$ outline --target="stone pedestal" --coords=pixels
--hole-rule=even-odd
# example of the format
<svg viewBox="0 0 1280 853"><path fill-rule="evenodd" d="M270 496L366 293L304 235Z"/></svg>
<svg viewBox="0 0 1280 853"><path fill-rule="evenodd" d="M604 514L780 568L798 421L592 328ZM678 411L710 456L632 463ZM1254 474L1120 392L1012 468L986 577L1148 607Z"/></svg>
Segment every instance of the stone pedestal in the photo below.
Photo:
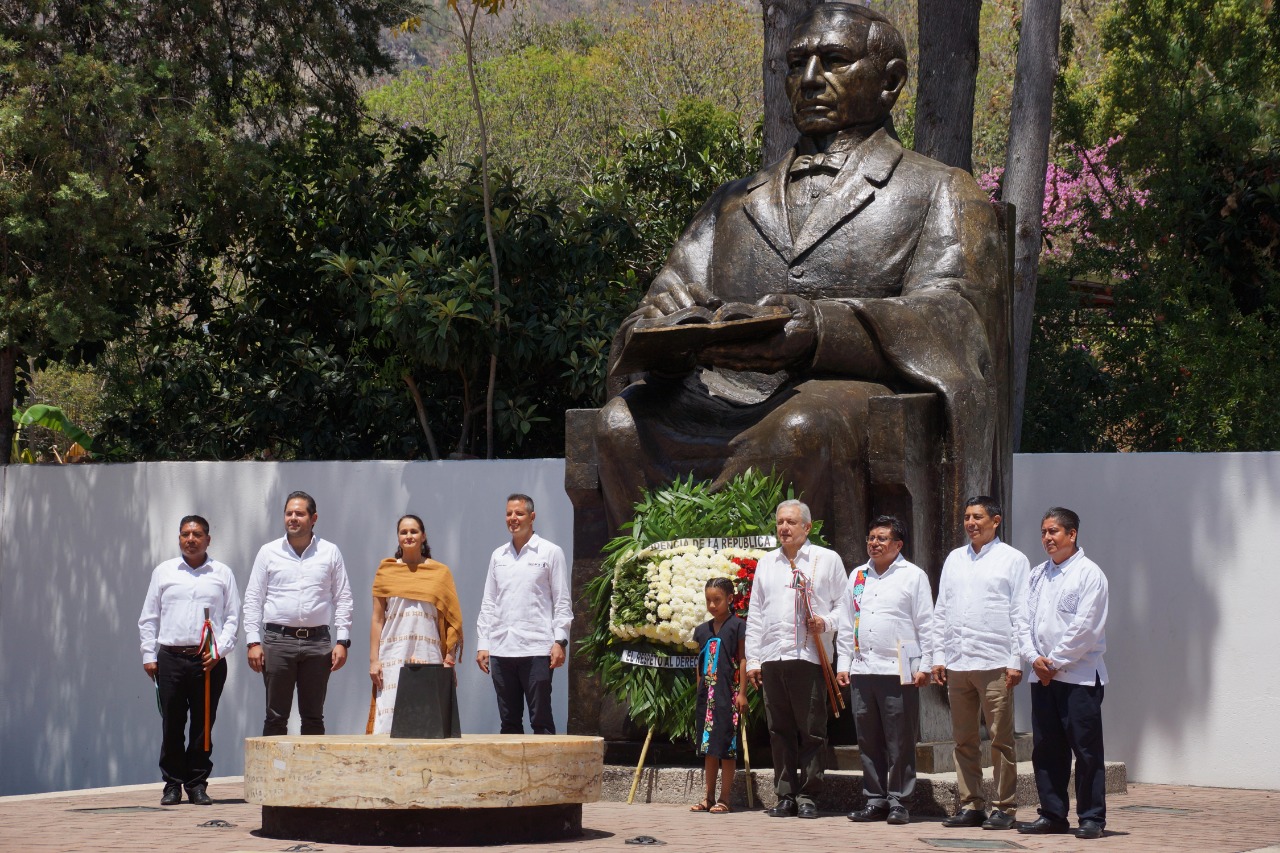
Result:
<svg viewBox="0 0 1280 853"><path fill-rule="evenodd" d="M331 843L428 844L468 845L544 841L581 835L581 804L600 800L603 768L603 742L600 738L572 736L466 735L460 739L430 740L328 735L250 738L245 741L245 799L262 807L264 836Z"/></svg>

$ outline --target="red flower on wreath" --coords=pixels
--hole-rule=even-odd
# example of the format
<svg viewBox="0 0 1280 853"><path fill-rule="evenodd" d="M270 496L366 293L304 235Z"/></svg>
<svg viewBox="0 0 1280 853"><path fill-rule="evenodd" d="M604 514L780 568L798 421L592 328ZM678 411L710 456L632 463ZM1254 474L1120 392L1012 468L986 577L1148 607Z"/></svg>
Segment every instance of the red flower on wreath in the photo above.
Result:
<svg viewBox="0 0 1280 853"><path fill-rule="evenodd" d="M752 558L744 557L735 557L730 560L738 569L736 575L735 586L736 594L733 601L733 609L735 614L744 619L748 617L752 588L758 561Z"/></svg>

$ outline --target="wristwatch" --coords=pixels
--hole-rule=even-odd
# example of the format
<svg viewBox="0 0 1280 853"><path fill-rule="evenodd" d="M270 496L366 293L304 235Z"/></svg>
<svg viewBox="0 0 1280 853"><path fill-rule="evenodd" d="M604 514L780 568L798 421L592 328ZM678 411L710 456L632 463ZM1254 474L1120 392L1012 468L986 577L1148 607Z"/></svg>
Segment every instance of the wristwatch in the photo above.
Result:
<svg viewBox="0 0 1280 853"><path fill-rule="evenodd" d="M568 641L567 639L565 640L557 640L554 642L563 649L567 649Z"/></svg>
<svg viewBox="0 0 1280 853"><path fill-rule="evenodd" d="M336 641L336 644L344 647L345 648L349 649L351 645L351 639L342 639Z"/></svg>

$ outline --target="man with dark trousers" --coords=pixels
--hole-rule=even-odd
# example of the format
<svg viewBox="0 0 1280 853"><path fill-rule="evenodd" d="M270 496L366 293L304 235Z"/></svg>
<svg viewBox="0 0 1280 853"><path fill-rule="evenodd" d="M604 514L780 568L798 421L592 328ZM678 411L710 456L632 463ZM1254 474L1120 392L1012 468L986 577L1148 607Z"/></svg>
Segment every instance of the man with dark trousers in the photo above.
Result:
<svg viewBox="0 0 1280 853"><path fill-rule="evenodd" d="M838 553L808 542L813 520L809 506L795 499L779 503L775 517L779 548L763 556L757 564L745 642L747 679L758 689L762 688L771 746L777 804L768 811L769 816L815 818L819 815L814 799L823 782L827 727L827 696L822 659L830 660L831 639L847 577Z"/></svg>
<svg viewBox="0 0 1280 853"><path fill-rule="evenodd" d="M211 805L206 789L212 768L211 749L204 746L206 678L209 686L208 726L211 731L227 675L226 656L234 649L239 617L239 595L234 575L225 564L209 559L207 550L211 540L208 521L197 514L181 518L179 544L181 556L161 563L153 571L138 623L144 672L157 683L163 731L159 765L164 783L161 805L178 805L184 788L191 804ZM212 639L205 637L206 612L212 632Z"/></svg>
<svg viewBox="0 0 1280 853"><path fill-rule="evenodd" d="M1050 559L1031 570L1027 621L1021 636L1021 655L1032 666L1035 678L1030 688L1034 746L1032 760L1040 803L1038 820L1018 827L1022 834L1069 833L1067 787L1074 753L1076 806L1079 823L1075 836L1082 839L1101 838L1106 823L1104 750L1101 706L1108 677L1103 657L1106 647L1105 626L1108 610L1108 584L1105 575L1077 544L1080 521L1076 512L1056 506L1044 514L1041 527L1042 543Z"/></svg>
<svg viewBox="0 0 1280 853"><path fill-rule="evenodd" d="M534 533L535 509L532 497L519 493L508 496L505 519L512 540L498 547L491 555L477 626L477 666L492 677L500 716L500 733L523 734L524 705L528 707L531 728L534 734L556 734L552 710L552 673L566 662L569 631L572 620L572 597L567 563L562 548Z"/></svg>
<svg viewBox="0 0 1280 853"><path fill-rule="evenodd" d="M932 615L932 593L926 572L901 556L907 532L896 516L880 516L872 521L867 538L868 562L854 570L848 580L839 615L837 680L841 686L851 686L857 736L863 769L863 788L867 806L848 815L853 822L885 821L896 826L909 823L909 813L903 802L913 794L916 780L915 756L919 727L919 689L929 681L922 659L910 660L911 646L921 653L928 646ZM909 668L910 683L903 682L903 663Z"/></svg>
<svg viewBox="0 0 1280 853"><path fill-rule="evenodd" d="M266 692L266 712L262 736L286 735L296 685L302 735L325 734L323 711L329 675L344 666L350 644L352 594L340 549L312 532L318 516L315 500L305 492L295 491L287 496L284 514L286 536L263 545L255 560L245 596L244 611L248 663L253 671L263 673Z"/></svg>

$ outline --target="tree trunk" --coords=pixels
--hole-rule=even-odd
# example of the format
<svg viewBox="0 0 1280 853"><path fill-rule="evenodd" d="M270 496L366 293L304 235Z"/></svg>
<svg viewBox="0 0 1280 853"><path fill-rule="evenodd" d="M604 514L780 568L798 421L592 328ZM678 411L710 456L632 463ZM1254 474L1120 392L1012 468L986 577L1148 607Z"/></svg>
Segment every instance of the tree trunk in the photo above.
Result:
<svg viewBox="0 0 1280 853"><path fill-rule="evenodd" d="M18 351L16 346L0 347L0 465L8 465L11 459L15 428L12 415L16 401L16 369L18 361Z"/></svg>
<svg viewBox="0 0 1280 853"><path fill-rule="evenodd" d="M491 261L493 284L493 340L489 363L488 382L485 401L486 415L486 459L493 459L495 442L494 429L494 406L496 375L501 324L500 319L501 310L500 297L501 285L499 263L493 229L492 198L487 145L488 138L485 116L479 94L475 71L474 34L478 12L481 7L479 0L473 0L469 19L465 18L460 6L455 6L454 10L463 32L469 84L474 108L476 112L480 153L483 202L483 214L487 244ZM494 6L494 13L502 5Z"/></svg>
<svg viewBox="0 0 1280 853"><path fill-rule="evenodd" d="M1058 53L1062 0L1025 0L1013 92L1006 165L1003 181L1002 200L1015 205L1017 219L1014 254L1013 344L1013 448L1015 452L1020 448L1029 351L1033 328L1038 260L1042 242L1042 217L1051 123L1053 89L1058 69Z"/></svg>
<svg viewBox="0 0 1280 853"><path fill-rule="evenodd" d="M406 370L401 376L407 386L413 400L419 421L427 441L430 459L435 460L439 459L436 442L428 420L423 399L416 382L410 373Z"/></svg>
<svg viewBox="0 0 1280 853"><path fill-rule="evenodd" d="M763 24L764 47L762 67L763 77L763 139L762 166L767 166L779 159L794 145L798 135L792 119L792 111L785 89L787 70L786 52L793 26L808 9L820 4L823 0L761 0Z"/></svg>
<svg viewBox="0 0 1280 853"><path fill-rule="evenodd" d="M979 51L979 27L981 0L919 0L918 13L919 51L914 147L915 151L950 165L972 172L972 140L974 107Z"/></svg>

